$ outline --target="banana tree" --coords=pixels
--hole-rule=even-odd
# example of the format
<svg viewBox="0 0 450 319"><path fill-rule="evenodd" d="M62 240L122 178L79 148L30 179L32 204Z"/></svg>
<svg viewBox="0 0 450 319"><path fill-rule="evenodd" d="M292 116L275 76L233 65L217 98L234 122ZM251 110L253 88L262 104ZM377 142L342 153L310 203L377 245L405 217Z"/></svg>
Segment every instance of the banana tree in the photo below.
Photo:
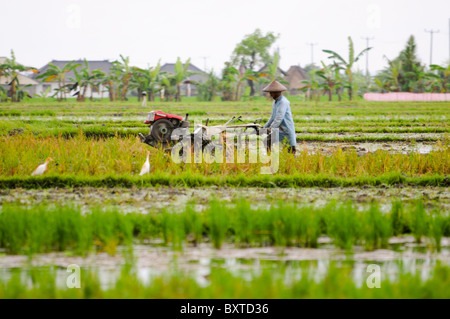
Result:
<svg viewBox="0 0 450 319"><path fill-rule="evenodd" d="M188 69L190 62L190 58L186 61L184 65L182 63L180 58L178 56L174 69L175 73L173 76L177 90L176 95L176 101L179 102L181 101L181 85L184 80L188 77L193 74L192 72L188 70Z"/></svg>
<svg viewBox="0 0 450 319"><path fill-rule="evenodd" d="M325 81L324 85L323 83L323 87L328 93L329 97L329 101L332 101L332 93L336 83L333 77L335 73L332 65L328 66L322 60L321 63L323 67L321 70L323 72L320 76L320 73L319 76L323 78Z"/></svg>
<svg viewBox="0 0 450 319"><path fill-rule="evenodd" d="M321 70L312 69L309 73L310 79L306 80L300 82L305 84L305 86L301 89L304 91L310 91L309 96L310 100L314 100L317 104L319 97L320 99L320 94L318 94L321 87L321 83L319 82L318 77L323 77L325 73Z"/></svg>
<svg viewBox="0 0 450 319"><path fill-rule="evenodd" d="M124 57L120 54L121 61L116 61L112 62L113 66L110 73L113 73L111 80L108 84L110 91L111 96L111 89L114 87L115 91L113 95L122 101L126 100L126 96L129 88L130 80L133 74L133 67L131 67L129 61L129 57ZM117 81L115 83L111 83L115 81L113 80Z"/></svg>
<svg viewBox="0 0 450 319"><path fill-rule="evenodd" d="M147 92L149 101L154 101L154 96L157 91L157 87L159 84L161 75L160 70L161 66L159 61L156 67L150 67L147 69L143 69L135 67L134 70L135 71L132 78L133 86L138 89L138 98L144 90Z"/></svg>
<svg viewBox="0 0 450 319"><path fill-rule="evenodd" d="M450 76L450 64L445 68L439 65L430 65L430 68L432 72L437 72L434 74L436 74L439 80L440 86L441 87L440 92L445 93L447 93L449 89L450 83L449 84Z"/></svg>
<svg viewBox="0 0 450 319"><path fill-rule="evenodd" d="M6 58L4 63L0 65L0 77L4 76L4 77L8 78L10 88L9 89L9 95L12 102L17 102L21 100L21 95L17 93L17 88L20 87L19 76L20 72L29 71L36 73L38 73L36 68L19 64L16 61L15 55L13 50L11 50L11 59Z"/></svg>
<svg viewBox="0 0 450 319"><path fill-rule="evenodd" d="M103 92L101 87L104 79L106 75L106 73L100 69L96 69L92 71L88 81L88 86L89 84L91 89L90 92L91 92L90 97L90 101L93 101L93 94L94 90L95 90L101 94L101 97Z"/></svg>
<svg viewBox="0 0 450 319"><path fill-rule="evenodd" d="M161 85L163 89L165 102L166 101L172 101L175 94L176 97L177 92L178 92L176 84L176 80L172 74L164 73L161 78Z"/></svg>
<svg viewBox="0 0 450 319"><path fill-rule="evenodd" d="M389 68L381 73L377 78L376 76L375 81L382 91L384 90L392 92L401 92L400 77L400 73L402 69L402 61L398 59L394 60L390 60L385 56L389 64Z"/></svg>
<svg viewBox="0 0 450 319"><path fill-rule="evenodd" d="M330 54L329 59L333 59L344 69L347 76L347 85L349 97L351 101L353 98L353 89L354 87L353 82L353 78L352 69L354 65L365 52L369 51L373 47L369 47L362 50L355 58L354 46L351 37L348 37L349 43L349 52L347 61L343 58L337 53L331 50L323 50L323 52Z"/></svg>
<svg viewBox="0 0 450 319"><path fill-rule="evenodd" d="M66 84L65 82L67 73L82 65L80 64L75 64L74 65L75 61L71 61L66 64L61 68L57 66L50 62L49 67L45 72L36 77L36 79L43 79L45 82L58 81L58 89L59 95L58 100L61 101L66 98Z"/></svg>

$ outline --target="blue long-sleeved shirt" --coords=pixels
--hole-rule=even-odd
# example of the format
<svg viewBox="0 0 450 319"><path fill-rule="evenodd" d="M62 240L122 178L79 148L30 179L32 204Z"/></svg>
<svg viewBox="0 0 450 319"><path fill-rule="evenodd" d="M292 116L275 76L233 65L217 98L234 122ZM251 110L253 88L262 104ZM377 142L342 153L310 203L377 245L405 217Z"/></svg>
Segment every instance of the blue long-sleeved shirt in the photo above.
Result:
<svg viewBox="0 0 450 319"><path fill-rule="evenodd" d="M295 129L293 118L290 107L290 103L288 99L281 95L278 99L273 102L273 108L271 116L268 122L264 126L266 129L267 127L274 128L280 128L280 141L282 136L287 136L289 141L290 146L296 146Z"/></svg>

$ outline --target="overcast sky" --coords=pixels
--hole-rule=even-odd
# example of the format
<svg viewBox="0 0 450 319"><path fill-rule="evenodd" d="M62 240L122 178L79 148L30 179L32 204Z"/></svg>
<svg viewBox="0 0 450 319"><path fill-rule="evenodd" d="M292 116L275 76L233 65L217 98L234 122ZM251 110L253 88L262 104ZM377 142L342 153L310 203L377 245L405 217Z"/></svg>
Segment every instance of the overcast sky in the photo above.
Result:
<svg viewBox="0 0 450 319"><path fill-rule="evenodd" d="M130 64L141 67L154 66L160 58L162 63L175 62L178 56L184 61L190 57L192 63L201 68L213 69L219 74L235 47L244 37L259 28L265 33L270 31L280 35L273 48L279 47L281 56L280 67L286 71L290 65L304 66L311 62L311 46L306 43L314 43L314 62L327 61L327 55L321 51L327 49L336 51L344 57L348 55L348 36L352 37L357 53L366 47L366 41L361 37L374 37L370 42L369 69L371 73L382 69L386 64L384 57L395 58L404 47L411 33L416 39L418 55L422 62L430 64L430 34L424 30L440 30L433 37L433 63L444 64L449 60L449 34L450 0L375 0L371 1L353 0L326 1L262 0L120 0L38 0L2 0L0 24L0 56L10 56L10 50L14 49L18 62L39 68L52 60L69 60L83 58L90 60L117 60L120 54L130 57ZM365 56L357 65L365 71Z"/></svg>

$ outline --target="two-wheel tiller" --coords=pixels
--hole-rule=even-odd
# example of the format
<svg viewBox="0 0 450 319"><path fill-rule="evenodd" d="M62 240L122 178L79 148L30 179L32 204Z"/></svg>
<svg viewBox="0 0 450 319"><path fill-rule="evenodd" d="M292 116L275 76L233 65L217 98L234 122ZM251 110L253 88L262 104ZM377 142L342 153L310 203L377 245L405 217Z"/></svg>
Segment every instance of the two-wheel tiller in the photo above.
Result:
<svg viewBox="0 0 450 319"><path fill-rule="evenodd" d="M224 132L228 129L243 129L241 130L253 129L257 135L259 133L261 118L252 123L237 125L229 125L234 121L238 120L242 122L241 116L237 117L233 116L233 118L223 125L211 126L207 126L209 120L208 118L205 125L198 125L192 134L189 131L190 123L188 120L188 113L183 121L182 117L160 111L152 111L148 113L148 119L143 123L149 124L150 130L148 135L145 135L139 132L139 136L142 142L154 147L161 147L169 150L171 145L187 136L191 137L191 142L193 143L197 140L202 141L202 148L210 142L213 135ZM184 129L184 133L175 138L173 136L174 130L179 129L177 128Z"/></svg>

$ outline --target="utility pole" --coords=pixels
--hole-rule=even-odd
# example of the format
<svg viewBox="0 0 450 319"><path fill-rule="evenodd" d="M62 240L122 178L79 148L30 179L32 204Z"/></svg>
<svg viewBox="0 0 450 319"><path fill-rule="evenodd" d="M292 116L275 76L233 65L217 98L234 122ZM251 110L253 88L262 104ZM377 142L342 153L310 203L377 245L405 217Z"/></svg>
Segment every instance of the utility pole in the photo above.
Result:
<svg viewBox="0 0 450 319"><path fill-rule="evenodd" d="M313 53L313 48L316 44L317 46L317 43L308 43L306 44L311 46L311 64L314 64Z"/></svg>
<svg viewBox="0 0 450 319"><path fill-rule="evenodd" d="M425 28L425 32L429 32L430 34L430 66L432 63L432 54L433 38L433 33L439 33L439 30L426 30Z"/></svg>
<svg viewBox="0 0 450 319"><path fill-rule="evenodd" d="M203 58L204 62L204 71L207 72L206 67L207 67L206 60L210 57L206 56L203 56L199 58Z"/></svg>
<svg viewBox="0 0 450 319"><path fill-rule="evenodd" d="M368 80L369 78L369 73L368 69L369 61L369 53L370 52L366 51L366 76ZM361 37L361 38L366 40L366 48L370 47L369 46L369 41L374 39L374 37Z"/></svg>

